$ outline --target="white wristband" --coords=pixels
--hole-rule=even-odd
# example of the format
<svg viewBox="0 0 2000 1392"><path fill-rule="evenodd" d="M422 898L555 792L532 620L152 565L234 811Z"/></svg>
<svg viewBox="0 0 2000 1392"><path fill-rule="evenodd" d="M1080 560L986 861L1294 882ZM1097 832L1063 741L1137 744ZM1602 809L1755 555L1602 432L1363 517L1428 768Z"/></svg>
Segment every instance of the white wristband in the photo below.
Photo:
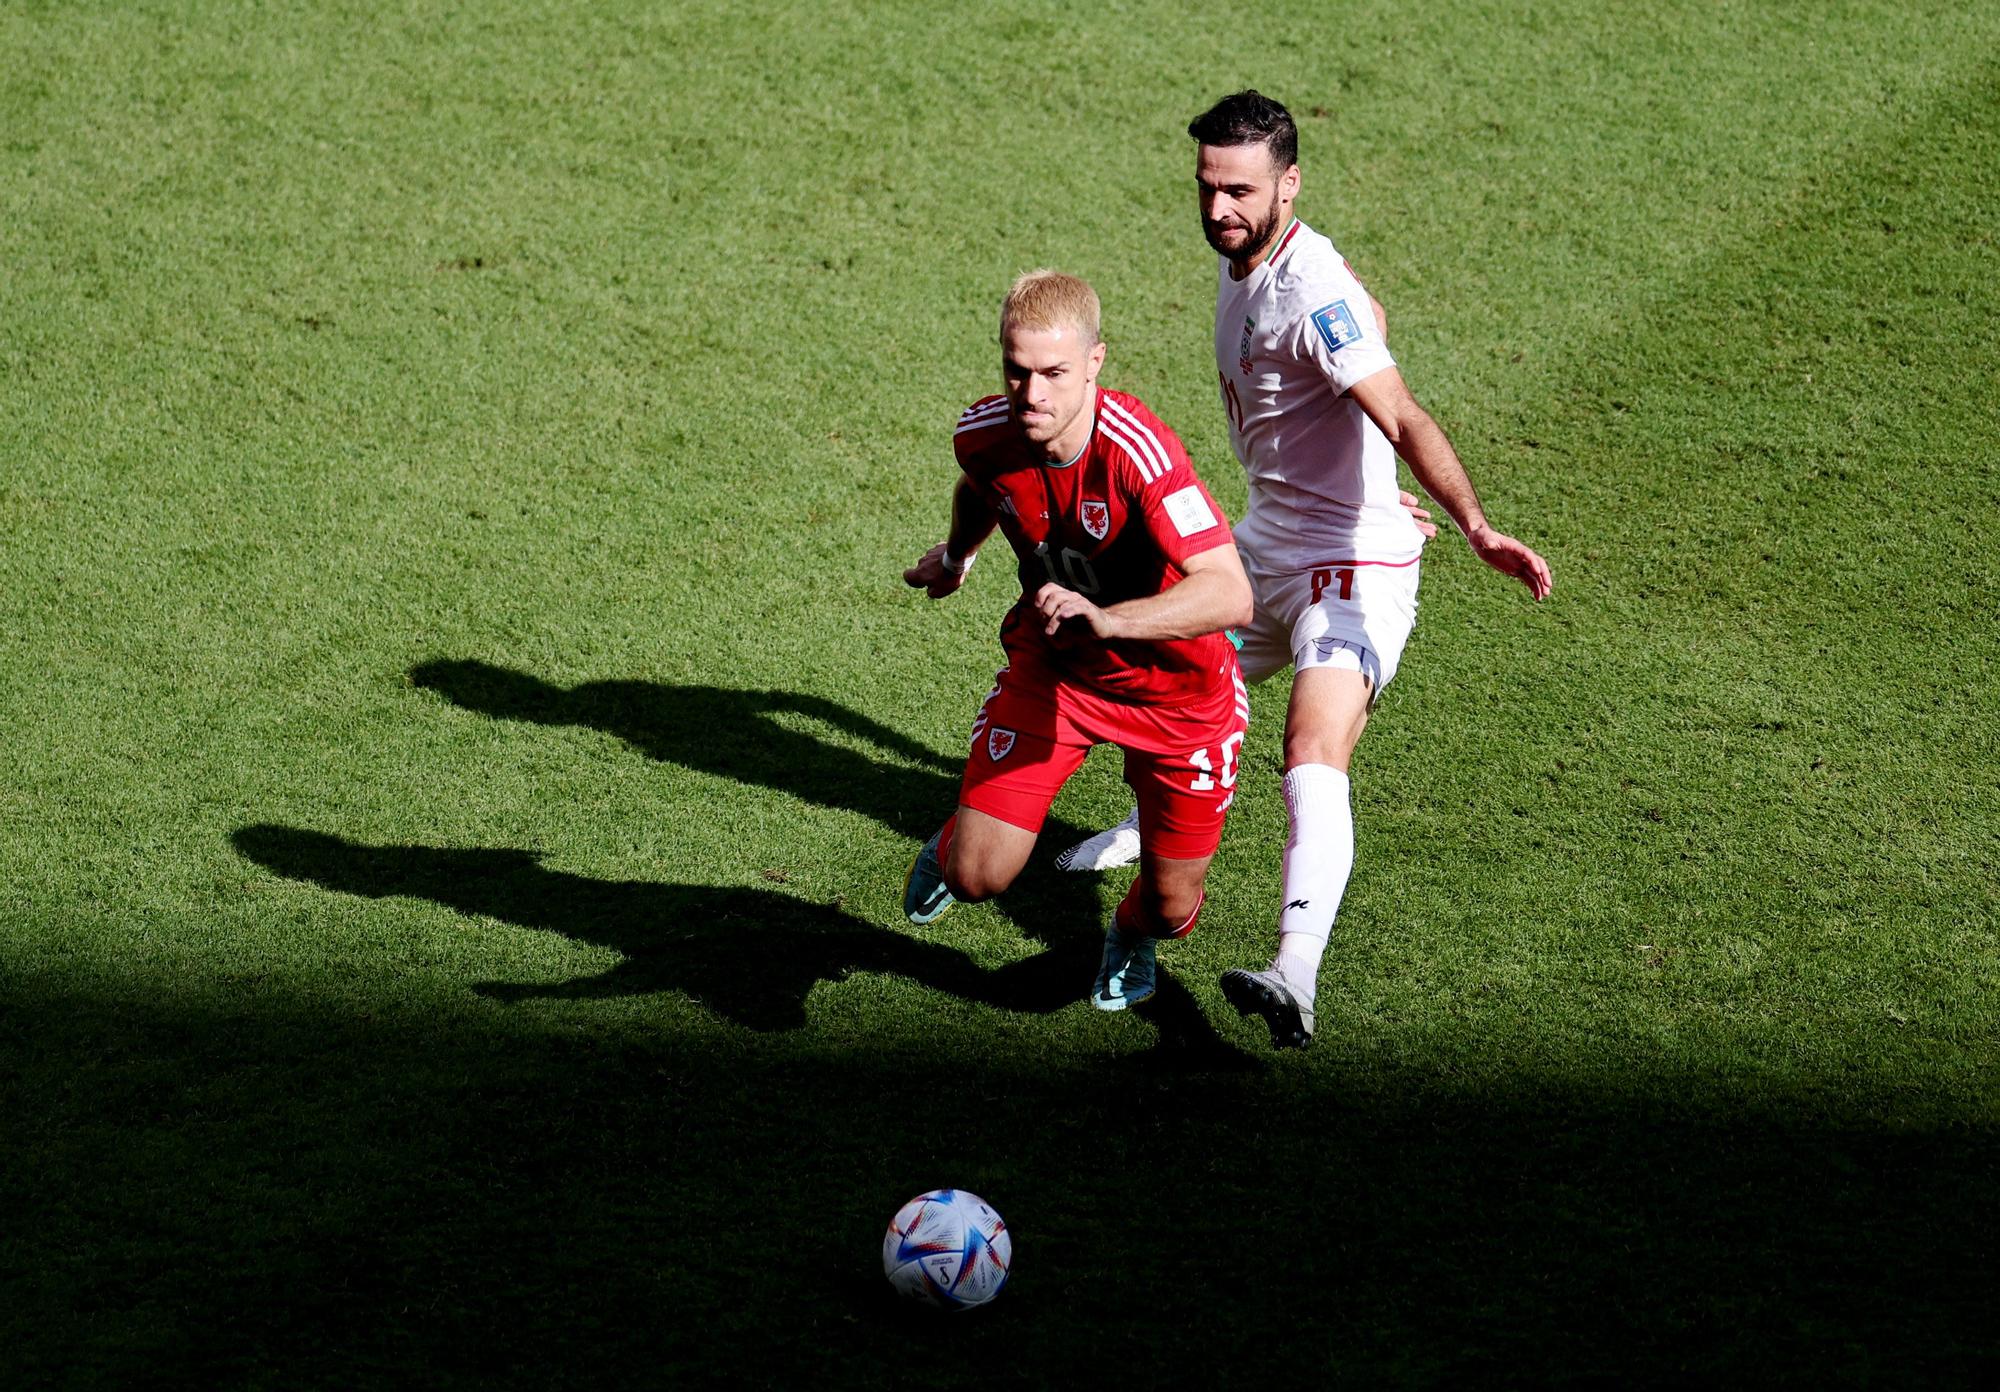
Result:
<svg viewBox="0 0 2000 1392"><path fill-rule="evenodd" d="M945 569L962 578L970 569L978 554L976 549L961 559L954 557L947 546L941 554L940 563Z"/></svg>

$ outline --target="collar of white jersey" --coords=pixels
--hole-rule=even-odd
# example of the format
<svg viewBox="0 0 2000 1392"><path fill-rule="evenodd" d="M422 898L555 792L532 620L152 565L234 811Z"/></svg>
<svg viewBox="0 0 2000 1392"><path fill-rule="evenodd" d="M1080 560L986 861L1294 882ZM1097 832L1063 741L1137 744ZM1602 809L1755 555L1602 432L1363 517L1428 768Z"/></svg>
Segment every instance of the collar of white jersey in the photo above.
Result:
<svg viewBox="0 0 2000 1392"><path fill-rule="evenodd" d="M1294 216L1282 234L1277 238L1272 251L1251 273L1238 280L1231 278L1233 283L1240 286L1248 284L1274 268L1293 246L1305 227L1301 220ZM1224 276L1228 276L1228 259L1223 257Z"/></svg>

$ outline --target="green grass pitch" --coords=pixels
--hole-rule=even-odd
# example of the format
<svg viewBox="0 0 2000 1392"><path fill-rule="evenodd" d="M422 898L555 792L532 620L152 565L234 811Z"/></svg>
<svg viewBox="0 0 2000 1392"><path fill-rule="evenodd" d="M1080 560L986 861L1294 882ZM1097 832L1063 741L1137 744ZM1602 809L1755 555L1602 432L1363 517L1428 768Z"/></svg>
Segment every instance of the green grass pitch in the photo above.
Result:
<svg viewBox="0 0 2000 1392"><path fill-rule="evenodd" d="M1301 3L1206 14L1151 0L1113 6L210 0L0 4L0 1385L90 1388L1051 1384L1102 1367L1143 1385L1958 1384L1994 1365L2000 1198L2000 7L1958 3ZM1496 520L1550 557L1558 589L1539 609L1446 536L1429 549L1420 627L1355 764L1359 865L1331 948L1315 1047L1279 1057L1220 1000L1216 974L1268 952L1284 820L1275 771L1286 684L1264 687L1203 927L1162 953L1171 981L1146 1018L1104 1017L1082 1004L1102 921L1126 880L1036 872L1008 898L912 929L897 906L905 865L946 810L1010 585L998 558L946 605L906 592L898 571L941 534L955 412L997 383L993 310L1011 275L1047 263L1090 276L1106 300L1109 383L1139 393L1178 429L1222 502L1242 506L1208 357L1213 263L1195 228L1188 118L1244 84L1279 95L1302 119L1305 218L1332 236L1386 307L1406 377L1458 442ZM911 1194L945 1183L977 1190L1011 1220L1017 1271L992 1310L943 1320L896 1307L876 1267L881 1225ZM1114 762L1094 760L1061 799L1046 851L1124 809Z"/></svg>

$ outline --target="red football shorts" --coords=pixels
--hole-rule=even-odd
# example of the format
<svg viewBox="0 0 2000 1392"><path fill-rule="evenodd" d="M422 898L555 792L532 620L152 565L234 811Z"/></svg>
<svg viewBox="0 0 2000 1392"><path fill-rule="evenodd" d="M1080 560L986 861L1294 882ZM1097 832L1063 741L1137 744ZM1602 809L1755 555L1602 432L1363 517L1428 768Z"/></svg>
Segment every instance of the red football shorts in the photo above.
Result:
<svg viewBox="0 0 2000 1392"><path fill-rule="evenodd" d="M972 745L961 785L960 804L1037 834L1057 793L1096 744L1115 744L1125 752L1124 775L1138 802L1142 842L1148 852L1172 859L1199 859L1215 853L1232 796L1249 713L1248 696L1231 654L1212 699L1192 704L1148 706L1114 700L1061 678L1037 664L1016 662L1001 670L974 723Z"/></svg>

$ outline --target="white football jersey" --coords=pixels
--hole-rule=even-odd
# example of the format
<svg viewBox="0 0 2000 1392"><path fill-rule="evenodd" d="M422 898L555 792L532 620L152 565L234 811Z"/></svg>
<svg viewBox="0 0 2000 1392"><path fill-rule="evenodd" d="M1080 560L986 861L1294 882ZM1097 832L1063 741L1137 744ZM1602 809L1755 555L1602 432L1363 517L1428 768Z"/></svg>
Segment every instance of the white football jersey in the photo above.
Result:
<svg viewBox="0 0 2000 1392"><path fill-rule="evenodd" d="M1355 383L1395 364L1373 315L1370 298L1331 242L1294 219L1267 260L1241 281L1231 280L1229 260L1220 257L1214 348L1233 446L1249 477L1249 506L1235 537L1247 563L1266 573L1357 561L1401 565L1419 556L1423 539L1400 504L1394 449L1347 392Z"/></svg>

